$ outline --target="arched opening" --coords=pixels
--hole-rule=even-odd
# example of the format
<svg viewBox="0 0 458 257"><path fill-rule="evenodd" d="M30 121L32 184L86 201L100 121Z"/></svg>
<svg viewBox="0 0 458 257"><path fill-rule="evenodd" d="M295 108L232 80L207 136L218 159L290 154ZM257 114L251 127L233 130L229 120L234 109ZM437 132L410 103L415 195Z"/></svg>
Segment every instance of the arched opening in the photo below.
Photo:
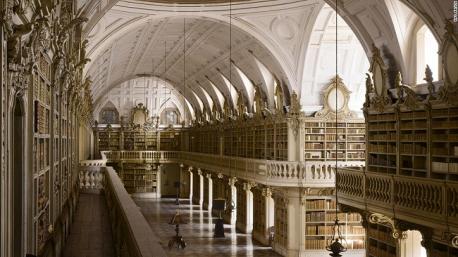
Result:
<svg viewBox="0 0 458 257"><path fill-rule="evenodd" d="M24 213L23 209L24 182L23 178L25 177L24 166L24 143L23 139L24 135L24 112L22 103L19 98L16 98L13 108L13 124L12 131L13 135L12 140L13 160L12 164L13 178L13 211L12 215L13 219L13 257L20 257L24 256L23 250L24 234L25 227L23 221Z"/></svg>
<svg viewBox="0 0 458 257"><path fill-rule="evenodd" d="M401 247L401 257L427 257L427 252L425 248L421 245L422 238L422 234L419 231L415 230L409 230L405 232L406 237L402 240Z"/></svg>
<svg viewBox="0 0 458 257"><path fill-rule="evenodd" d="M418 85L424 83L425 71L426 66L428 65L432 72L435 80L439 79L438 78L439 64L439 58L438 54L439 46L434 36L427 26L423 24L416 34L416 81Z"/></svg>

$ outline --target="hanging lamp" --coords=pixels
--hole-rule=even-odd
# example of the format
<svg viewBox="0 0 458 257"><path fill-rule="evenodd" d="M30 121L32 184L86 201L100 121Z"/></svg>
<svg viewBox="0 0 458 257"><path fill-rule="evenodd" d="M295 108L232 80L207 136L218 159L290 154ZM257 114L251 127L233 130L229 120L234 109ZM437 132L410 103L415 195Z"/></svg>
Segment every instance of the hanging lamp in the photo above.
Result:
<svg viewBox="0 0 458 257"><path fill-rule="evenodd" d="M336 109L335 114L335 149L336 153L335 158L335 199L336 203L335 208L335 218L334 223L332 227L332 235L327 241L326 250L331 252L329 256L336 257L342 257L341 253L346 252L347 250L347 243L345 239L342 235L342 229L338 217L338 200L337 185L338 163L338 128L337 124L338 120L338 112ZM336 43L336 47L335 51L336 57L335 67L336 71L336 78L338 75L338 40L337 36L338 24L338 0L334 3L336 4L336 8L335 27ZM336 95L335 99L336 105L334 106L338 106L338 90L335 90Z"/></svg>

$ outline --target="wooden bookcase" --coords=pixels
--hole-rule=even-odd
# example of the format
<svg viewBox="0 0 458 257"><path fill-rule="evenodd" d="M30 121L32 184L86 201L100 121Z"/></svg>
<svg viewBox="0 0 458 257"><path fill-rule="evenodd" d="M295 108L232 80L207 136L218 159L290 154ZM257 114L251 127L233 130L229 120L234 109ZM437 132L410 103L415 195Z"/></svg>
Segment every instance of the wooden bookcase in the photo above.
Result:
<svg viewBox="0 0 458 257"><path fill-rule="evenodd" d="M423 106L408 109L404 107L387 109L387 111L380 113L369 111L367 116L368 130L368 156L367 171L372 172L394 174L417 177L428 177L440 179L458 180L458 108L450 107L437 103L432 102L432 109L427 109Z"/></svg>
<svg viewBox="0 0 458 257"><path fill-rule="evenodd" d="M337 122L331 122L320 119L320 118L311 117L304 120L305 133L304 158L306 160L325 161L331 161L336 159L336 153L338 161L365 161L365 124L364 119L358 119L354 118ZM338 135L336 140L336 130ZM336 152L336 145L337 147L337 154Z"/></svg>
<svg viewBox="0 0 458 257"><path fill-rule="evenodd" d="M393 238L391 228L383 225L369 223L367 229L367 234L368 238L367 243L368 243L367 252L367 257L396 257L397 249L397 244L396 239Z"/></svg>
<svg viewBox="0 0 458 257"><path fill-rule="evenodd" d="M158 190L158 186L160 173L158 171L157 166L143 163L131 163L123 162L119 164L120 171L119 175L124 184L125 189L129 194L144 193L149 193L156 194L157 197L160 193Z"/></svg>
<svg viewBox="0 0 458 257"><path fill-rule="evenodd" d="M51 176L51 169L57 168L50 162L53 160L52 155L57 153L52 151L54 142L51 140L54 135L52 125L55 115L54 110L51 103L53 95L51 84L51 61L49 57L43 53L39 53L36 69L33 69L32 78L33 84L34 118L33 149L34 156L33 177L33 229L36 240L34 244L38 253L42 250L48 237L48 227L51 223L52 215L50 206L51 204L51 190L53 190L51 180L55 181Z"/></svg>
<svg viewBox="0 0 458 257"><path fill-rule="evenodd" d="M366 145L366 125L363 118L358 118L356 113L350 110L348 106L350 99L350 91L348 90L340 77L336 76L322 92L322 97L323 109L317 112L311 117L303 117L304 127L304 160L315 161L335 161L336 159L343 162L348 161L365 161ZM329 100L337 98L340 102Z"/></svg>
<svg viewBox="0 0 458 257"><path fill-rule="evenodd" d="M327 242L332 235L332 231L336 214L336 204L334 199L330 197L326 197L310 196L312 197L307 197L305 206L306 210L306 218L305 222L306 226L305 237L305 246L306 250L324 250ZM356 213L345 213L337 212L337 216L341 225L342 236L347 240L347 250L354 250L365 249L365 230L361 224L362 220L360 215Z"/></svg>
<svg viewBox="0 0 458 257"><path fill-rule="evenodd" d="M213 154L220 154L219 148L222 143L222 154L228 156L235 156L245 158L265 159L274 160L288 160L288 125L284 116L277 119L250 119L243 121L228 122L222 124L222 133L219 133L217 128L212 125L198 126L192 127L187 130L188 134L189 151Z"/></svg>
<svg viewBox="0 0 458 257"><path fill-rule="evenodd" d="M121 127L113 127L109 126L105 127L100 126L95 128L96 140L96 147L97 151L116 151L120 150L139 151L146 151L144 150L154 151L159 150L159 145L161 150L180 150L180 144L181 138L180 136L181 130L151 130L145 131L139 128L134 129Z"/></svg>

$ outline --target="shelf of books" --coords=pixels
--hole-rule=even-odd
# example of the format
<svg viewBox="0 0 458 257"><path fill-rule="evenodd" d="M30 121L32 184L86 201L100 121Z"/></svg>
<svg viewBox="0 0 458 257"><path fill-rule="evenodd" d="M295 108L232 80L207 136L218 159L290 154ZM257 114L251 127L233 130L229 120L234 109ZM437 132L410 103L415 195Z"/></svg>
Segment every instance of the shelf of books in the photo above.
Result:
<svg viewBox="0 0 458 257"><path fill-rule="evenodd" d="M453 257L458 256L458 249L447 245L432 241L432 246L430 252L430 256L437 257Z"/></svg>
<svg viewBox="0 0 458 257"><path fill-rule="evenodd" d="M160 174L157 169L158 166L141 163L126 163L124 162L119 164L120 170L120 177L123 183L126 190L129 194L144 193L148 193L149 197L153 198L158 196L158 185L159 181L158 177Z"/></svg>
<svg viewBox="0 0 458 257"><path fill-rule="evenodd" d="M274 196L275 205L274 222L275 226L274 227L275 231L274 242L276 246L281 246L279 247L286 248L288 245L288 206L287 199L280 197L276 197Z"/></svg>
<svg viewBox="0 0 458 257"><path fill-rule="evenodd" d="M369 112L367 116L368 130L368 161L367 165L368 171L417 177L428 177L440 179L458 180L458 108L432 102L431 109L421 106L412 110L401 106L396 110L386 111L382 113Z"/></svg>
<svg viewBox="0 0 458 257"><path fill-rule="evenodd" d="M311 196L306 198L306 218L305 222L306 226L305 237L305 250L325 250L327 241L332 235L332 230L336 216L337 216L341 225L341 232L347 243L347 248L349 251L354 250L359 250L361 251L365 249L365 230L362 225L362 219L360 214L356 213L346 213L336 212L336 205L335 200L330 197L325 197Z"/></svg>
<svg viewBox="0 0 458 257"><path fill-rule="evenodd" d="M34 127L33 150L34 157L33 178L33 193L34 197L33 216L33 225L36 241L35 243L36 251L40 253L48 237L48 227L51 223L51 219L50 202L51 182L52 150L51 133L53 133L51 125L53 118L51 106L52 89L50 82L50 59L41 52L39 55L37 68L33 70L32 77L33 85L34 117Z"/></svg>
<svg viewBox="0 0 458 257"><path fill-rule="evenodd" d="M179 131L178 131L171 129L164 129L166 130L162 130L159 132L160 150L163 151L176 151L180 150L180 142L181 140Z"/></svg>
<svg viewBox="0 0 458 257"><path fill-rule="evenodd" d="M159 143L161 150L174 150L172 151L180 150L180 142L181 140L180 135L181 131L177 130L158 130L160 131L152 130L145 131L142 129L129 129L118 127L99 127L95 129L96 131L96 142L98 151L115 151L119 150L142 151L148 150L151 151L155 151L159 149Z"/></svg>
<svg viewBox="0 0 458 257"><path fill-rule="evenodd" d="M365 161L365 136L366 132L364 119L354 119L346 121L333 122L325 121L315 117L313 118L304 118L304 125L305 130L304 134L305 138L304 153L304 159L307 160L324 161L337 159L340 161Z"/></svg>
<svg viewBox="0 0 458 257"><path fill-rule="evenodd" d="M368 238L367 243L368 243L367 254L368 257L396 257L397 248L397 244L396 239L393 238L391 228L383 225L369 223L367 229L367 234Z"/></svg>
<svg viewBox="0 0 458 257"><path fill-rule="evenodd" d="M433 105L431 110L430 131L431 138L430 139L430 161L431 159L430 175L432 178L447 179L458 181L458 107L435 105Z"/></svg>
<svg viewBox="0 0 458 257"><path fill-rule="evenodd" d="M260 235L264 235L266 230L266 199L267 198L262 195L262 188L260 187L254 187L254 188L250 190L253 192L253 218L254 216L253 223L253 233L256 233Z"/></svg>
<svg viewBox="0 0 458 257"><path fill-rule="evenodd" d="M396 113L391 112L380 114L369 114L367 119L368 125L368 155L367 170L377 172L392 174L396 174L396 162L398 145L397 140L397 127L396 123L397 117Z"/></svg>

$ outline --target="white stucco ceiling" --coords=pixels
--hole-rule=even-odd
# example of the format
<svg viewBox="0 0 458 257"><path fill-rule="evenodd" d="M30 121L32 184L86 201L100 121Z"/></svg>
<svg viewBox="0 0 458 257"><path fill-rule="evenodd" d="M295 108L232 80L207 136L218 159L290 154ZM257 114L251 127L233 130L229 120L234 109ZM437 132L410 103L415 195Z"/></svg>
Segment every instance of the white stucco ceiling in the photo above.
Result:
<svg viewBox="0 0 458 257"><path fill-rule="evenodd" d="M202 104L210 110L212 103L219 102L214 86L227 98L233 94L226 84L228 77L236 89L241 91L250 104L250 90L240 71L262 90L270 98L265 69L284 86L286 92L297 91L304 105L312 109L319 105L321 88L329 78L323 72L331 66L319 70L310 67L322 67L327 61L331 38L322 31L332 27L329 6L322 11L326 2L334 9L334 0L274 0L270 1L254 0L233 3L230 12L228 3L223 1L209 4L197 4L193 1L184 4L131 0L82 1L78 4L82 13L90 20L85 26L83 34L89 41L88 54L92 61L86 68L86 74L94 80L93 93L96 102L113 87L140 74L154 75L167 80L195 106ZM413 0L341 0L339 4L339 14L348 26L339 27L339 40L343 41L341 56L343 77L349 88L357 94L361 92L361 77L366 70L366 60L362 53L370 56L371 44L384 47L396 58L400 68L408 82L414 77L411 69L412 55L409 50L412 31L420 19L431 28L438 40L444 28L443 17L451 17L450 7L443 1ZM233 67L229 75L229 21L232 25L232 59L239 70ZM183 21L186 17L186 51L183 53ZM186 57L186 91L183 85L183 61ZM165 70L165 51L167 56L167 69Z"/></svg>

